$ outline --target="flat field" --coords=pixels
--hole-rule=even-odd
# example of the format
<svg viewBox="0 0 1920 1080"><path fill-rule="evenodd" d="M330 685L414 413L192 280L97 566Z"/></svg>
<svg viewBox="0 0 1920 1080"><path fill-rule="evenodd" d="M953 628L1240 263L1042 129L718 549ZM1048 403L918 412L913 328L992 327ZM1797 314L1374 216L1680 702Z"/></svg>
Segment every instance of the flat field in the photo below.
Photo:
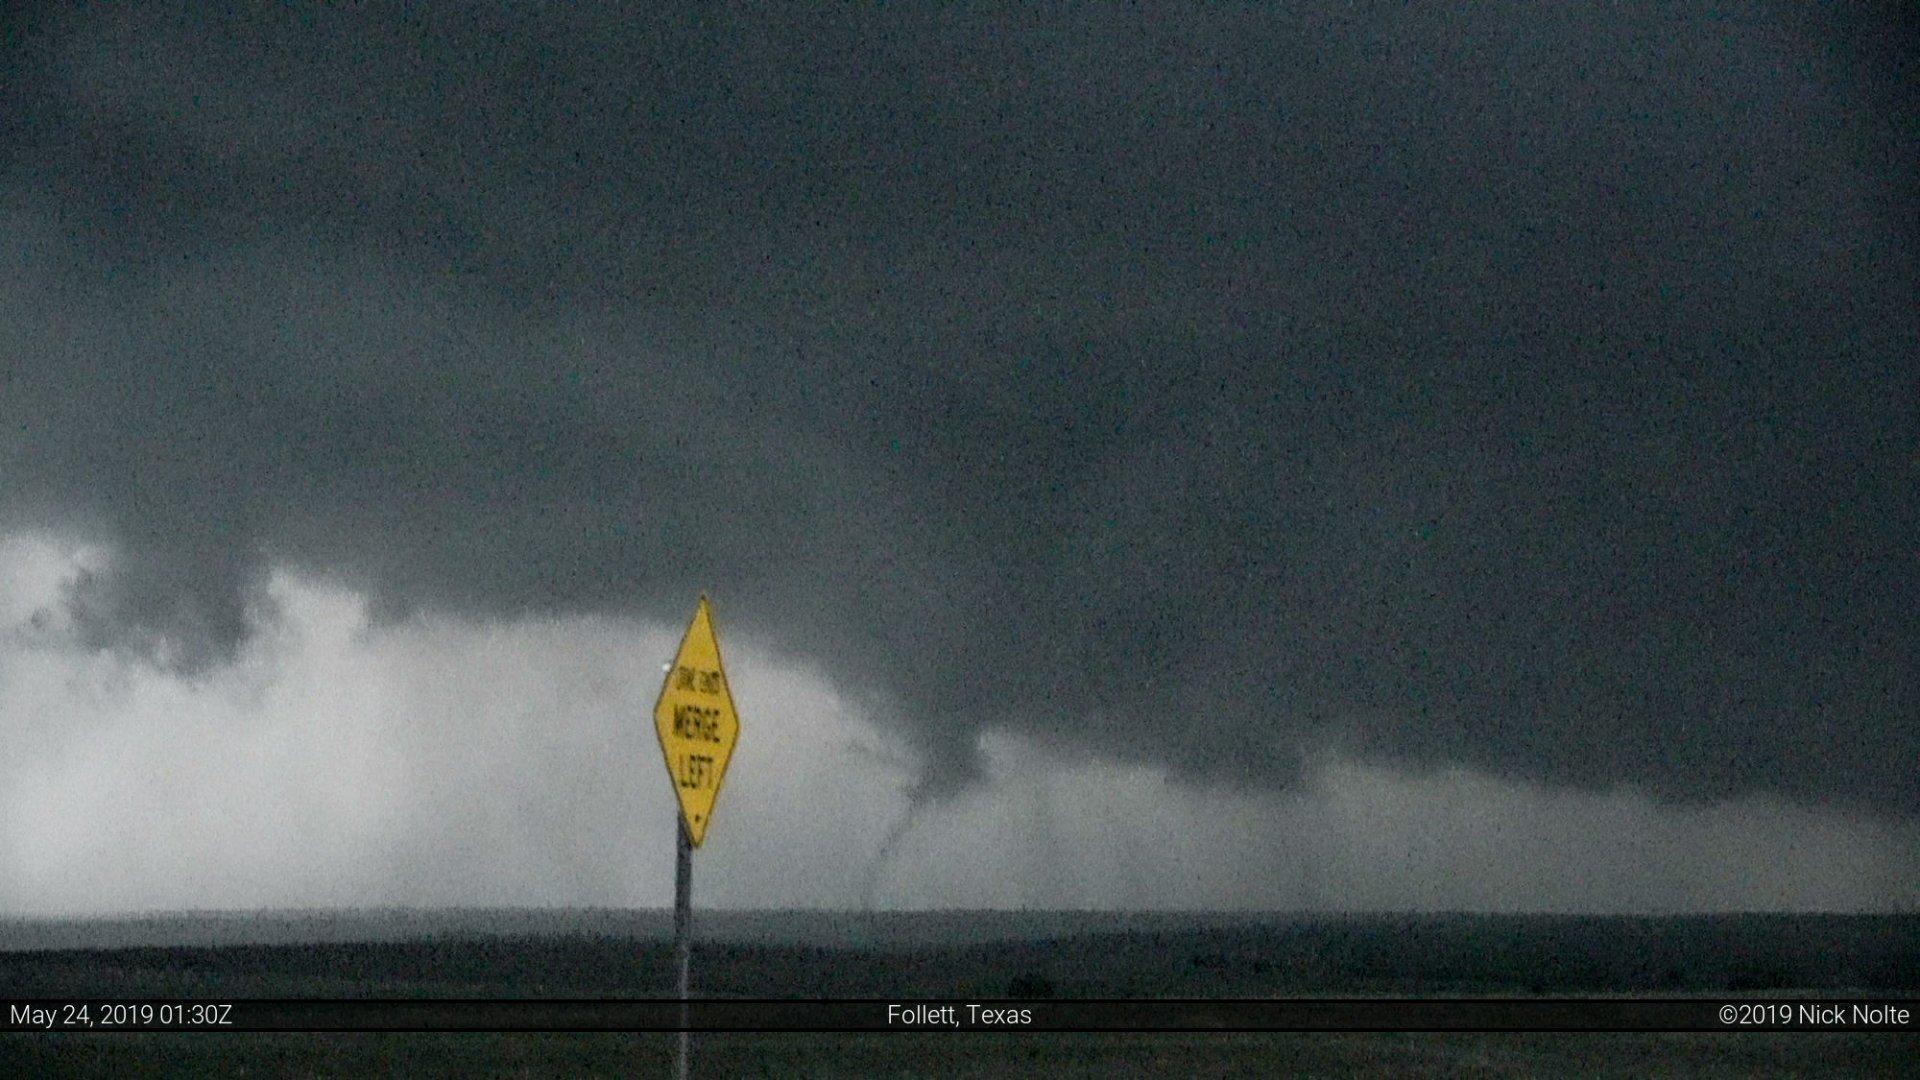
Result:
<svg viewBox="0 0 1920 1080"><path fill-rule="evenodd" d="M1918 997L1920 916L1771 916L1620 918L1462 916L1229 920L1075 932L1072 918L1027 935L941 944L937 934L843 934L831 945L790 940L819 935L733 932L696 950L696 991L707 996L945 1001L1037 996L1098 998L1456 996ZM1920 1076L1920 1037L1902 1034L1732 1033L1669 1034L1433 1033L1014 1034L908 1032L864 1034L708 1034L695 1036L696 1077L849 1077L1412 1076L1417 1077ZM0 952L0 998L627 998L671 995L671 947L646 926L625 934L617 916L497 928L408 926L379 940L245 941L80 947L71 933L56 947L18 947L22 927L5 928L16 947ZM674 1036L624 1033L356 1033L0 1034L0 1075L30 1077L616 1077L669 1075Z"/></svg>

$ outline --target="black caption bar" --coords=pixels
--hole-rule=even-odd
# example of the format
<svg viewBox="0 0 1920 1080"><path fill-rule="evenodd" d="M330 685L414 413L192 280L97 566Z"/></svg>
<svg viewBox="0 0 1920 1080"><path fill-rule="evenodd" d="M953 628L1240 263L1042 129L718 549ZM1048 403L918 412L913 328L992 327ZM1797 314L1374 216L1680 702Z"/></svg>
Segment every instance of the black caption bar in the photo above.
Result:
<svg viewBox="0 0 1920 1080"><path fill-rule="evenodd" d="M1833 1000L1418 999L1414 1000L1061 1000L1012 1002L721 1000L445 1000L78 1001L0 1001L1 1031L206 1031L361 1032L399 1031L872 1032L895 1031L1165 1032L1458 1031L1785 1031L1920 1032L1920 1002Z"/></svg>

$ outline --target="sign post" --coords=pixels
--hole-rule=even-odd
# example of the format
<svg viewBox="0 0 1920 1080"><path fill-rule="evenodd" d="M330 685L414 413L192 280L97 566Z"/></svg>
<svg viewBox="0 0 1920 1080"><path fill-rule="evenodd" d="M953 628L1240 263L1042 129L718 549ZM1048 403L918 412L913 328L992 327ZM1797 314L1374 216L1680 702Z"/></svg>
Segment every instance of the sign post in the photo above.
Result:
<svg viewBox="0 0 1920 1080"><path fill-rule="evenodd" d="M680 1030L678 1034L675 1073L676 1080L690 1080L690 1041L688 1002L690 994L691 928L691 867L693 846L684 821L676 814L676 861L674 931L677 996L680 1002Z"/></svg>
<svg viewBox="0 0 1920 1080"><path fill-rule="evenodd" d="M682 1004L675 1076L687 1080L690 1070L690 1036L686 1003L689 999L692 926L691 879L693 850L703 842L718 792L738 736L739 722L723 667L709 601L702 594L673 664L669 667L654 712L656 731L679 807L676 823L675 946L678 997Z"/></svg>

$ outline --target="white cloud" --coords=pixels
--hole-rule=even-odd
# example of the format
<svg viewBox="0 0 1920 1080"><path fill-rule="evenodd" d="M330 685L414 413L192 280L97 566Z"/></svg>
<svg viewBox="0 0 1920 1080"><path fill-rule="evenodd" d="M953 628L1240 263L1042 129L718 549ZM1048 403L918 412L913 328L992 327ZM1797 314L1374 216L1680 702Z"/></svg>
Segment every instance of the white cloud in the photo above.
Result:
<svg viewBox="0 0 1920 1080"><path fill-rule="evenodd" d="M14 914L362 905L536 905L663 906L671 902L673 804L648 715L680 628L605 617L472 622L438 617L374 626L359 595L282 572L270 581L277 608L234 665L193 681L71 645L53 617L63 582L103 553L38 535L0 538L0 911ZM1171 784L1154 768L1060 758L1005 734L985 737L990 783L915 815L883 863L876 854L906 813L912 757L814 667L745 638L723 642L744 724L712 829L695 862L696 904L715 907L901 908L1648 910L1839 910L1911 907L1920 901L1920 829L1761 800L1699 808L1662 807L1632 792L1586 793L1535 788L1458 770L1411 776L1335 761L1307 789L1284 795L1200 791Z"/></svg>

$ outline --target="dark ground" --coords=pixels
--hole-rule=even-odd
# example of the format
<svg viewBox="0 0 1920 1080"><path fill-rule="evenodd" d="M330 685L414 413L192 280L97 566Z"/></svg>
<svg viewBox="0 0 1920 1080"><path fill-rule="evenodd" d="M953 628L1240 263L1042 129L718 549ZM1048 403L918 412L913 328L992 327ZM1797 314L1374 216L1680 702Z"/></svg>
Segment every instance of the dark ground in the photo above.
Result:
<svg viewBox="0 0 1920 1080"><path fill-rule="evenodd" d="M1612 918L1432 916L1346 918L1083 935L987 944L822 948L760 943L708 943L696 952L696 990L709 996L976 999L1015 996L1130 997L1670 995L1920 997L1920 915ZM698 1036L696 1074L702 1076L1516 1076L1920 1076L1920 1036L1752 1032L1724 1034L790 1034ZM671 995L670 948L661 941L603 934L452 936L436 940L0 952L0 998L539 997L662 997ZM617 1034L128 1034L0 1035L0 1076L37 1076L486 1076L513 1077L666 1075L672 1036Z"/></svg>

